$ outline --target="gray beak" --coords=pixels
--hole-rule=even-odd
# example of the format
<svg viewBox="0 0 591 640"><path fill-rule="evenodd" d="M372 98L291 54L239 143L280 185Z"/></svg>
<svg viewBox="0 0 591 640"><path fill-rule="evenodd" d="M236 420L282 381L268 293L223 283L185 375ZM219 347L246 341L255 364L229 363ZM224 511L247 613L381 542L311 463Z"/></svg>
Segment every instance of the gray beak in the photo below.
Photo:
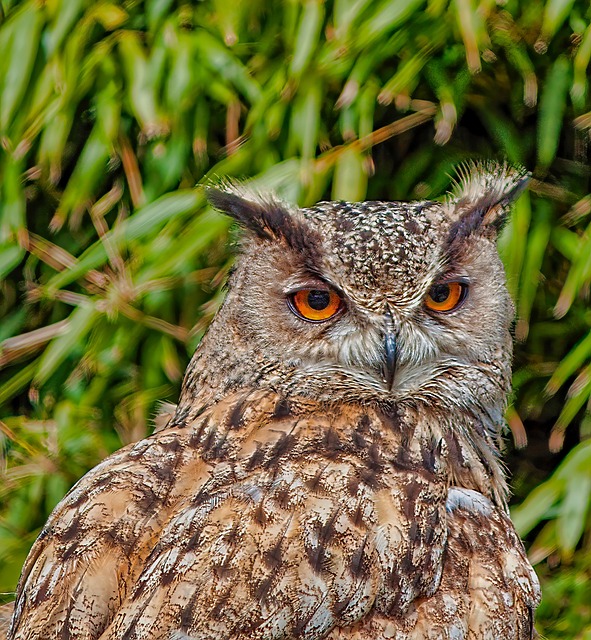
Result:
<svg viewBox="0 0 591 640"><path fill-rule="evenodd" d="M382 376L387 386L388 390L391 390L393 382L395 376L397 355L396 333L393 319L389 310L385 315L386 325L383 341L384 351L384 358L382 366Z"/></svg>

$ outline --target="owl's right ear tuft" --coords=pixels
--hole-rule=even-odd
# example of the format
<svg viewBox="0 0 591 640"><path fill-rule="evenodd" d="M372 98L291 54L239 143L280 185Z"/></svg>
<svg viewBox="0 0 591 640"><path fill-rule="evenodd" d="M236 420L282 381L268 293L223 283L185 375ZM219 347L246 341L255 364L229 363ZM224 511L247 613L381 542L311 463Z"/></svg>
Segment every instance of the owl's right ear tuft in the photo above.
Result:
<svg viewBox="0 0 591 640"><path fill-rule="evenodd" d="M526 187L531 175L523 168L491 162L484 163L468 163L460 167L455 188L449 200L450 212L453 222L450 232L450 237L458 239L475 234L495 236L504 222L512 203Z"/></svg>
<svg viewBox="0 0 591 640"><path fill-rule="evenodd" d="M231 191L214 188L208 188L206 192L208 200L215 209L232 217L243 227L253 233L262 240L284 242L295 251L308 253L315 243L315 234L297 213L289 210L287 206L278 200L270 196L261 196L240 187L231 187Z"/></svg>

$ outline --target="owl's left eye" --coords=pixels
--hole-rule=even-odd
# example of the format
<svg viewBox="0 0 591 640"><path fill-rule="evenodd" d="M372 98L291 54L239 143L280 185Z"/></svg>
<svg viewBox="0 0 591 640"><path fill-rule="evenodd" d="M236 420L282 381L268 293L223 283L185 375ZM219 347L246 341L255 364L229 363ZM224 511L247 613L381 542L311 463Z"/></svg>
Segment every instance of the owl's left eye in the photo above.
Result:
<svg viewBox="0 0 591 640"><path fill-rule="evenodd" d="M433 285L429 291L425 299L425 306L432 311L441 312L446 312L453 311L463 302L466 297L468 289L468 285L463 282L445 282Z"/></svg>
<svg viewBox="0 0 591 640"><path fill-rule="evenodd" d="M292 311L302 319L312 322L322 322L334 317L342 307L342 299L334 290L314 289L303 289L291 294L288 298L289 305Z"/></svg>

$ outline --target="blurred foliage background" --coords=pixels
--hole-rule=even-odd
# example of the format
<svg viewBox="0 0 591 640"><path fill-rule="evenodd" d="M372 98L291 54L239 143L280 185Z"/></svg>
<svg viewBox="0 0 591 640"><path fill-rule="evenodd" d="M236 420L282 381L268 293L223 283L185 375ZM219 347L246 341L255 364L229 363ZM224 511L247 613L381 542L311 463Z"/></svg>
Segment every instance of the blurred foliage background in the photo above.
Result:
<svg viewBox="0 0 591 640"><path fill-rule="evenodd" d="M227 220L207 208L199 184L228 175L246 178L304 206L321 199L429 199L446 192L455 165L468 158L498 158L525 165L534 173L530 191L520 199L500 244L517 309L514 399L506 417L511 430L507 455L513 476L514 518L543 582L544 598L538 617L539 630L547 639L591 638L591 308L591 207L589 156L591 105L588 71L591 54L591 11L587 0L285 0L281 2L209 0L197 3L168 0L1 0L0 53L0 592L10 601L25 555L51 509L80 476L112 451L149 433L160 400L175 401L187 362L223 296L222 286L231 262Z"/></svg>

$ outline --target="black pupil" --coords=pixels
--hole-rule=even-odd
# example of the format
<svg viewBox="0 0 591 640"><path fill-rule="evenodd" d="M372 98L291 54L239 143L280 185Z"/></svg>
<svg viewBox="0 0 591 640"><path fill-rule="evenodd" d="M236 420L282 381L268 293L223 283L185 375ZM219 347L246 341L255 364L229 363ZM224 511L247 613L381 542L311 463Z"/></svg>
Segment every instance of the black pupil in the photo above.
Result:
<svg viewBox="0 0 591 640"><path fill-rule="evenodd" d="M450 294L450 288L448 284L439 284L432 287L429 294L432 300L437 303L443 303L449 298Z"/></svg>
<svg viewBox="0 0 591 640"><path fill-rule="evenodd" d="M310 307L317 311L325 310L328 306L330 301L330 293L326 291L316 290L311 290L308 295L307 302Z"/></svg>

